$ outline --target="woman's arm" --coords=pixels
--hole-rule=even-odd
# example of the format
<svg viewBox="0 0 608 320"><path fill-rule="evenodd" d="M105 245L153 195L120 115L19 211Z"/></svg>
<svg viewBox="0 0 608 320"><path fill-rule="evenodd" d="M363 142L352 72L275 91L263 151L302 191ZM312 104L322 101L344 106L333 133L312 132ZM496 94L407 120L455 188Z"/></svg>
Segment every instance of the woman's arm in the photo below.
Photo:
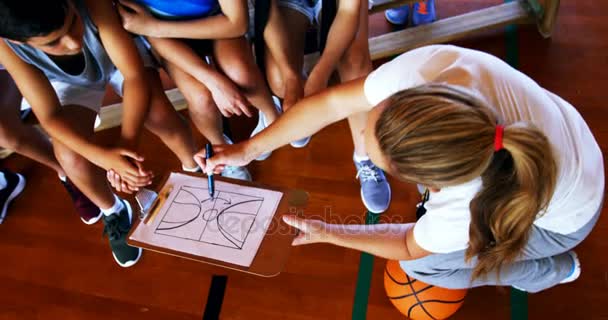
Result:
<svg viewBox="0 0 608 320"><path fill-rule="evenodd" d="M401 224L352 225L327 224L319 220L310 220L298 218L294 216L284 216L283 221L301 231L293 241L293 245L301 245L315 243L329 243L335 245L369 253L386 259L397 260L407 260L418 259L431 254L431 253L418 246L414 239L413 232L415 223Z"/></svg>
<svg viewBox="0 0 608 320"><path fill-rule="evenodd" d="M154 17L142 6L128 0L120 0L119 12L123 20L123 24L124 28L131 32L147 36L163 38L211 39L224 39L240 37L247 32L249 20L247 2L246 0L218 0L223 13L216 15L197 19L177 21L173 20L161 20Z"/></svg>
<svg viewBox="0 0 608 320"><path fill-rule="evenodd" d="M246 165L262 153L274 150L293 141L313 134L325 127L356 113L368 111L374 107L368 101L364 93L364 86L365 78L360 78L331 88L320 93L301 100L292 107L267 128L252 138L236 145L221 146L214 150L215 154L209 161L205 162L204 150L195 155L195 159L208 173L221 171L222 165L234 165L239 166Z"/></svg>

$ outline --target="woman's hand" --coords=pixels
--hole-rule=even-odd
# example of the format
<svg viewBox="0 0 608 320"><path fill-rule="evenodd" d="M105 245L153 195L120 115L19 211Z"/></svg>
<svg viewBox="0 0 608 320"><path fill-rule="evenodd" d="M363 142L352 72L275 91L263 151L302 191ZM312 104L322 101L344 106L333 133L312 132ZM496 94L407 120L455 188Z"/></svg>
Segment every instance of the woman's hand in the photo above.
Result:
<svg viewBox="0 0 608 320"><path fill-rule="evenodd" d="M282 217L283 221L287 224L299 230L300 232L292 242L293 246L310 244L315 243L330 243L332 236L331 225L319 220L302 219L292 215L287 215Z"/></svg>
<svg viewBox="0 0 608 320"><path fill-rule="evenodd" d="M158 20L150 14L146 8L129 0L119 0L119 4L117 6L118 12L122 19L123 27L128 31L132 33L155 37L155 25Z"/></svg>
<svg viewBox="0 0 608 320"><path fill-rule="evenodd" d="M244 166L254 160L258 156L247 152L245 145L245 143L237 143L239 144L227 145L213 145L213 151L214 155L209 159L206 159L206 151L203 149L194 155L194 160L206 174L218 174L222 172L225 166Z"/></svg>

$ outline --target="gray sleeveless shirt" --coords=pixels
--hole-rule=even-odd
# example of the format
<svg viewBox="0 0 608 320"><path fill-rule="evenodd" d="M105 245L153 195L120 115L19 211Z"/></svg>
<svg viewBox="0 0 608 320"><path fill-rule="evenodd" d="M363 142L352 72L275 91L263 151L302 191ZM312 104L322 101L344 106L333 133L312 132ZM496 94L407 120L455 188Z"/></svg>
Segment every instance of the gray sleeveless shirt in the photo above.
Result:
<svg viewBox="0 0 608 320"><path fill-rule="evenodd" d="M32 47L26 44L18 44L5 40L14 52L23 60L41 70L47 77L51 81L58 81L75 85L99 90L103 90L115 69L115 68L100 40L97 27L94 24L89 15L83 0L72 0L84 25L84 35L82 52L84 57L84 69L81 74L77 75L70 74L62 70L47 54L40 50Z"/></svg>

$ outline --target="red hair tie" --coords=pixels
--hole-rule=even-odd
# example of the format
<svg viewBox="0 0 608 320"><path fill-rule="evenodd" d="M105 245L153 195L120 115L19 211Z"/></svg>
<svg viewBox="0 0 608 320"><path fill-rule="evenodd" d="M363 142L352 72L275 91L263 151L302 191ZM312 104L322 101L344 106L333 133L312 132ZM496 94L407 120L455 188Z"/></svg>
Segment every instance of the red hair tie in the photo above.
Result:
<svg viewBox="0 0 608 320"><path fill-rule="evenodd" d="M496 128L495 133L494 148L495 152L499 151L503 149L504 149L503 142L504 126L500 125L497 125Z"/></svg>

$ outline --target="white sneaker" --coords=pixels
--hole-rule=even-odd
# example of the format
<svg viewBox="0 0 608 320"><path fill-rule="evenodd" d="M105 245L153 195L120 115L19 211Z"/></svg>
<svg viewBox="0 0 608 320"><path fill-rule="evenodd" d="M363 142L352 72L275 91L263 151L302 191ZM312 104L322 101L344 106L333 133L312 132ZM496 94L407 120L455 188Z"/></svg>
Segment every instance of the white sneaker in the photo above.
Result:
<svg viewBox="0 0 608 320"><path fill-rule="evenodd" d="M246 167L234 166L226 166L223 171L222 170L221 176L229 178L247 181L252 181L252 179L251 175ZM233 144L233 142L228 136L224 135L223 134L224 139L227 144Z"/></svg>
<svg viewBox="0 0 608 320"><path fill-rule="evenodd" d="M221 175L223 177L241 180L248 181L252 181L252 178L247 168L246 167L232 166L226 166L222 172Z"/></svg>
<svg viewBox="0 0 608 320"><path fill-rule="evenodd" d="M571 257L572 261L572 268L570 274L565 278L561 281L560 280L559 284L563 284L572 282L576 280L580 276L581 272L581 264L579 259L577 255L574 251L571 250L566 253ZM512 287L520 291L527 292L526 290L513 285L512 286Z"/></svg>
<svg viewBox="0 0 608 320"><path fill-rule="evenodd" d="M311 137L304 137L304 138L290 142L290 145L295 148L302 148L306 146L310 141ZM279 110L279 113L282 113L282 105L280 99L276 96L273 95L272 98L276 108Z"/></svg>
<svg viewBox="0 0 608 320"><path fill-rule="evenodd" d="M269 125L267 125L265 117L262 112L258 112L258 122L251 134L250 137L252 137L256 135L267 127ZM254 160L261 161L266 160L272 153L271 151L263 153L258 157Z"/></svg>
<svg viewBox="0 0 608 320"><path fill-rule="evenodd" d="M561 281L560 280L560 284L563 284L575 281L580 275L581 273L581 264L579 259L577 255L574 251L570 251L566 253L571 257L573 265L572 268L571 272L566 278Z"/></svg>

